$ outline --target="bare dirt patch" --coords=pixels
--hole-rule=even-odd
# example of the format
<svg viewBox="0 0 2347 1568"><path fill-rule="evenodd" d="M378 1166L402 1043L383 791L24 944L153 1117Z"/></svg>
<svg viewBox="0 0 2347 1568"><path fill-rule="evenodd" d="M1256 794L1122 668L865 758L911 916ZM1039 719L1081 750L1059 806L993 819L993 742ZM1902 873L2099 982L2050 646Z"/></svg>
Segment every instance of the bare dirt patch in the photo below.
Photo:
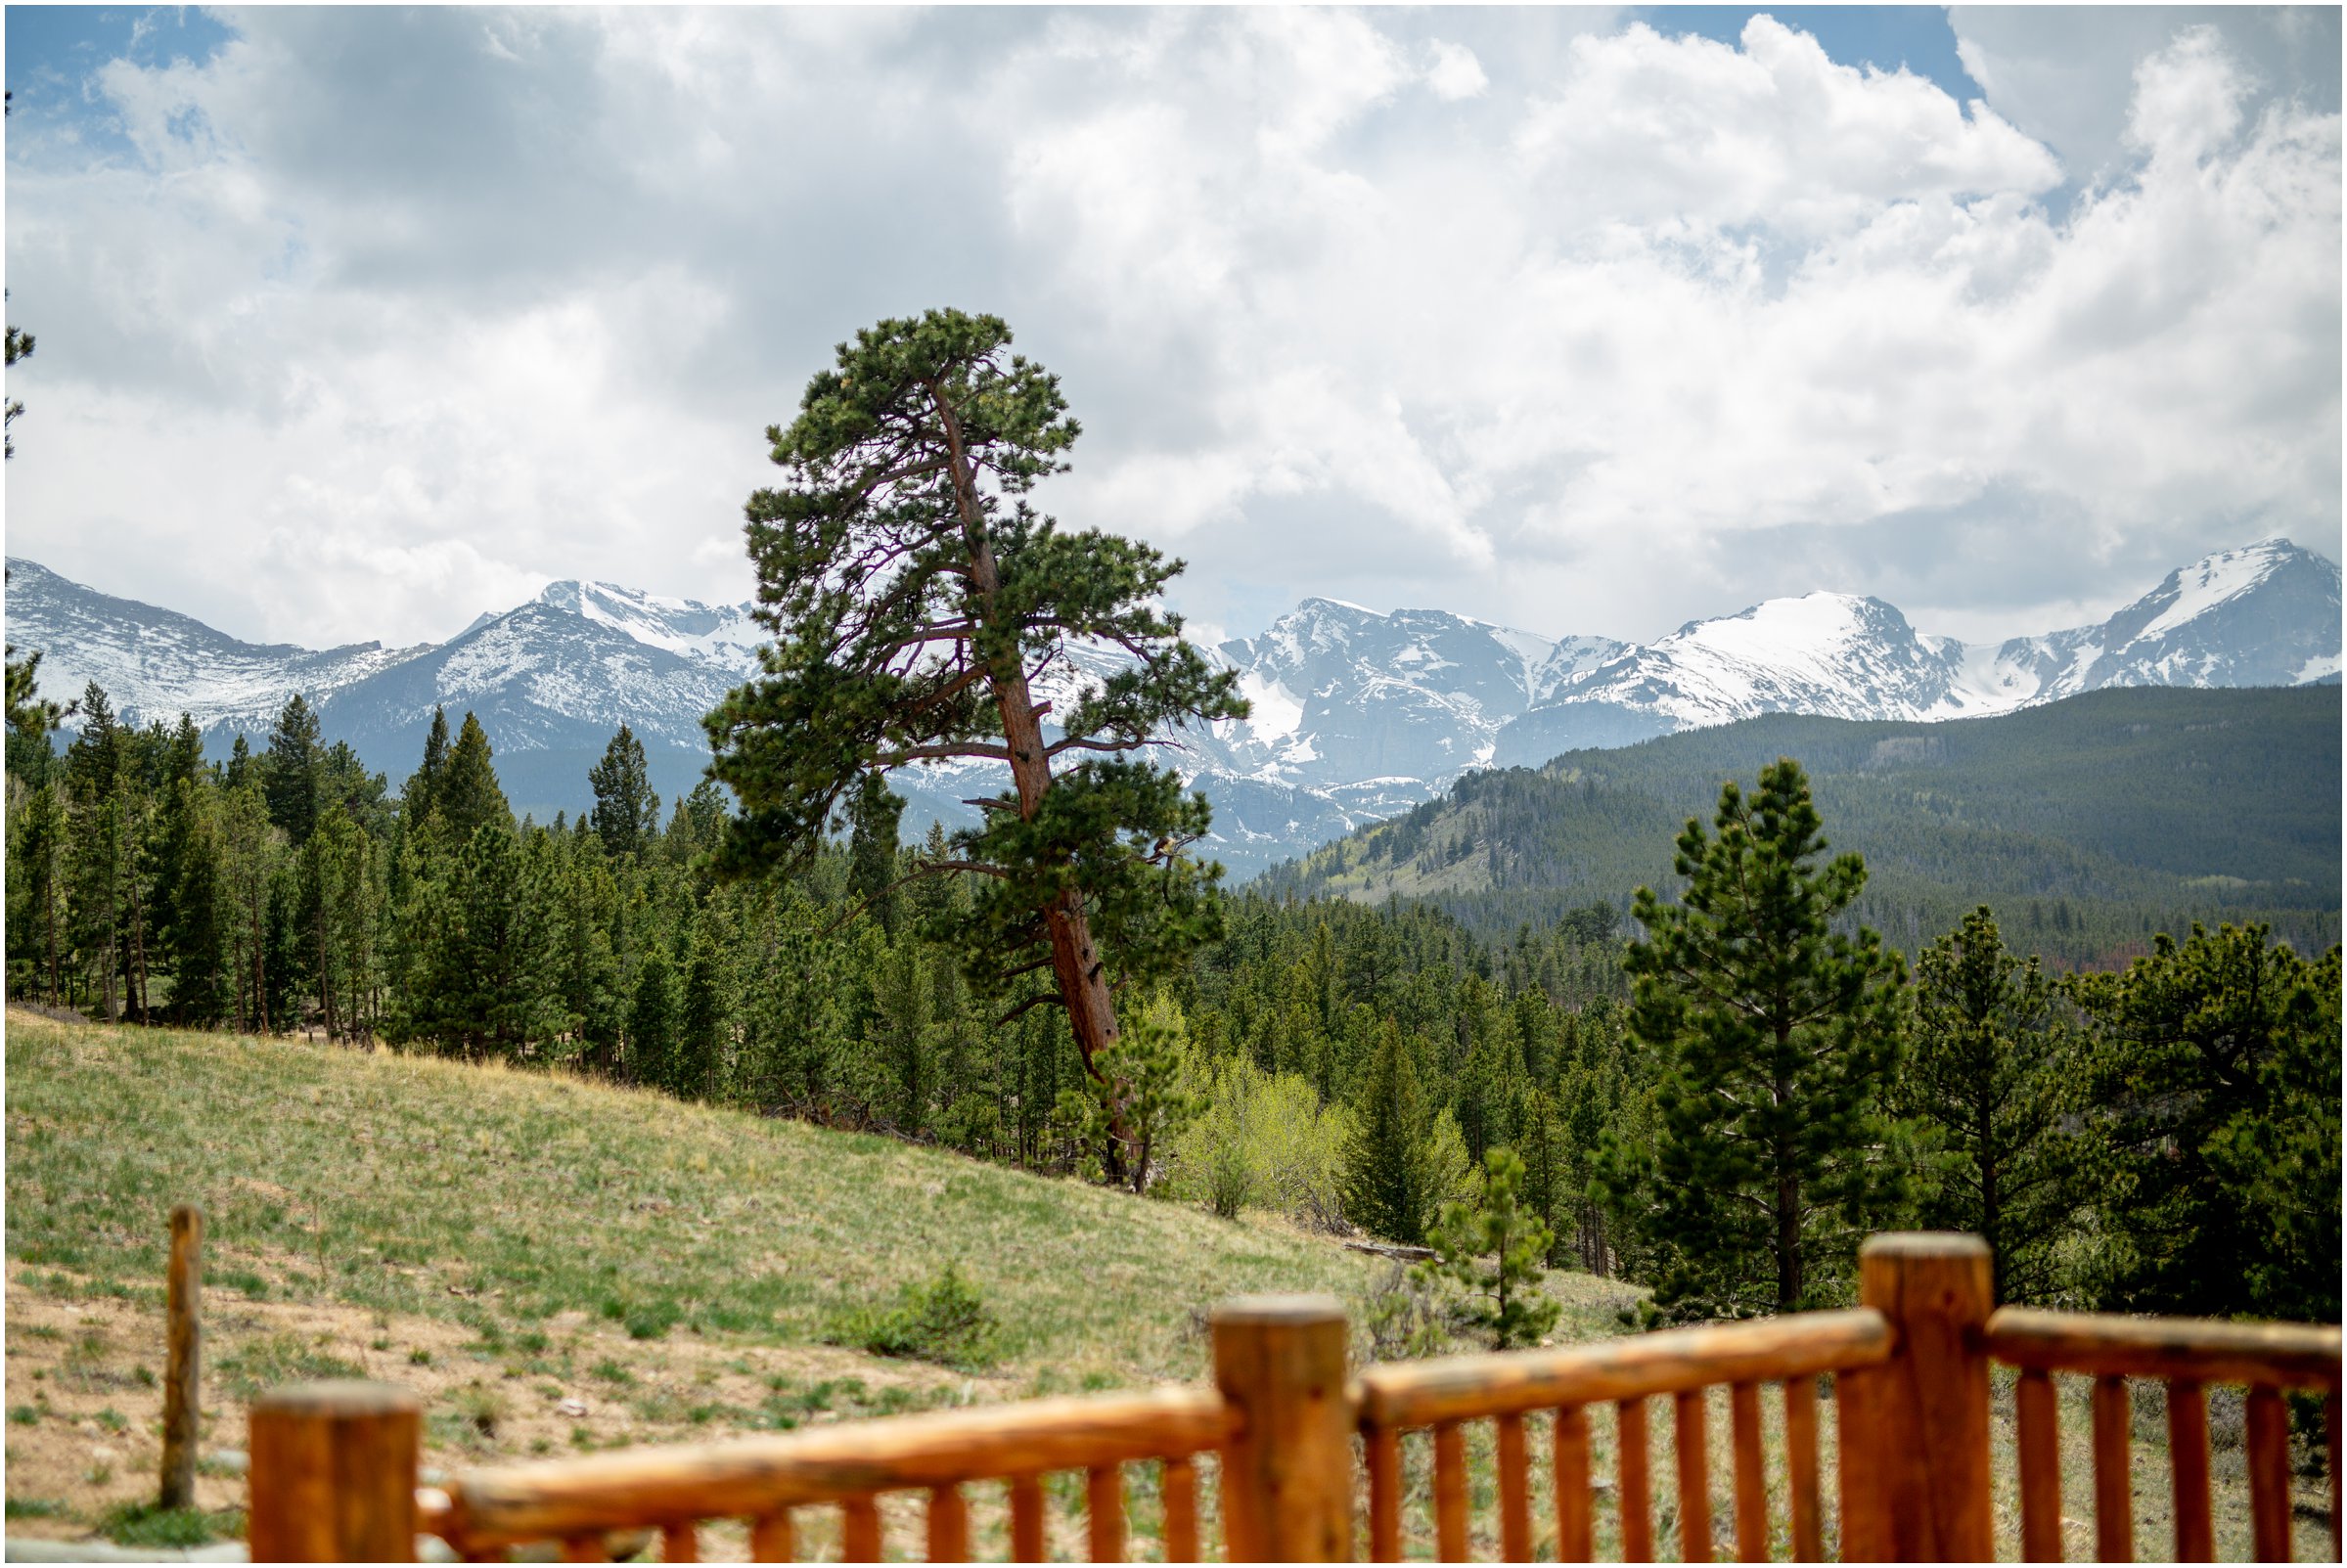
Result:
<svg viewBox="0 0 2347 1568"><path fill-rule="evenodd" d="M410 1386L425 1400L425 1466L447 1471L612 1447L709 1440L897 1411L994 1401L1022 1391L1006 1381L823 1347L728 1344L683 1332L644 1341L581 1312L559 1314L532 1332L490 1345L462 1323L307 1300L247 1299L214 1283L205 1300L200 1508L243 1507L245 1476L212 1456L245 1450L246 1405L253 1390L313 1376L355 1375ZM12 1264L6 1290L6 1476L11 1537L82 1539L111 1504L152 1500L158 1477L164 1331L160 1305L83 1291L86 1280L59 1270ZM212 1271L275 1280L299 1263L216 1259Z"/></svg>

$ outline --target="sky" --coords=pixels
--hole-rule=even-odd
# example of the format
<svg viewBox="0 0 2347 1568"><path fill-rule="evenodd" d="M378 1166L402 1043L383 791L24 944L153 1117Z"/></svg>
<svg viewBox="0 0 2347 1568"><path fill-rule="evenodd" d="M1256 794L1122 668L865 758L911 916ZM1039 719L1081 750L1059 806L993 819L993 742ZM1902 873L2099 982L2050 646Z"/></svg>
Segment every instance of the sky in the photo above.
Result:
<svg viewBox="0 0 2347 1568"><path fill-rule="evenodd" d="M2338 10L1934 8L618 10L47 8L6 8L8 316L39 344L7 382L25 406L6 471L6 549L108 592L172 606L253 642L437 641L567 576L720 603L750 596L741 503L774 475L763 435L856 328L945 304L999 314L1061 384L1085 433L1037 502L1066 523L1141 536L1190 562L1169 596L1202 635L1251 635L1305 596L1447 609L1539 632L1644 639L1775 596L1824 589L1882 596L1924 630L1982 640L2094 621L2202 553L2280 533L2337 560L2341 542L2341 41Z"/></svg>

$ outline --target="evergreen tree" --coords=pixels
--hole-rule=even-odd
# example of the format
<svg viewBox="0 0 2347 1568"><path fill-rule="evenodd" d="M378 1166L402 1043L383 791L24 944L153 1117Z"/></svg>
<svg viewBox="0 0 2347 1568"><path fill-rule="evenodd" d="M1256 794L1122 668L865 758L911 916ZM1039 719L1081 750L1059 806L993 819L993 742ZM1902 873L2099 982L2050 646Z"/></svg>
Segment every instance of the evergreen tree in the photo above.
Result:
<svg viewBox="0 0 2347 1568"><path fill-rule="evenodd" d="M238 1027L266 1033L289 1020L271 1013L268 1003L273 990L267 941L268 911L279 845L257 782L249 781L223 790L222 833L228 894L233 910L231 923Z"/></svg>
<svg viewBox="0 0 2347 1568"><path fill-rule="evenodd" d="M665 1088L671 1084L677 1038L678 1010L673 964L664 949L655 943L639 966L628 1015L626 1056L627 1076L632 1082Z"/></svg>
<svg viewBox="0 0 2347 1568"><path fill-rule="evenodd" d="M1518 1199L1525 1172L1523 1160L1512 1149L1494 1148L1485 1159L1485 1188L1478 1204L1445 1203L1431 1237L1437 1260L1421 1267L1421 1278L1453 1281L1467 1293L1465 1316L1470 1325L1492 1333L1494 1349L1503 1351L1534 1342L1554 1327L1562 1308L1541 1291L1545 1261L1555 1239L1547 1226Z"/></svg>
<svg viewBox="0 0 2347 1568"><path fill-rule="evenodd" d="M372 837L381 838L390 830L391 807L387 797L387 780L384 774L370 773L348 741L339 740L321 753L318 772L318 797L321 811L339 808L348 820Z"/></svg>
<svg viewBox="0 0 2347 1568"><path fill-rule="evenodd" d="M73 918L68 900L69 824L60 784L48 783L36 788L11 822L15 841L9 857L7 885L14 911L8 926L12 948L27 954L27 965L39 978L39 989L50 1006L60 1006L67 995L65 963L70 951Z"/></svg>
<svg viewBox="0 0 2347 1568"><path fill-rule="evenodd" d="M1244 716L1234 674L1214 671L1154 605L1180 565L1132 541L1097 532L1063 532L1023 501L1078 434L1051 375L1008 350L1010 332L999 319L937 311L867 330L810 383L794 424L767 431L786 482L749 498L747 537L760 579L759 617L776 635L761 678L737 691L707 718L717 775L744 802L725 859L737 872L805 858L821 840L842 795L871 771L925 760L984 760L1008 766L1015 784L929 872L971 873L986 879L959 934L974 984L998 990L1011 975L1048 969L1057 987L1020 1003L1062 1007L1088 1071L1116 1036L1115 988L1170 975L1187 953L1215 932L1215 877L1182 853L1208 826L1204 797L1184 794L1178 774L1127 759L1170 723ZM1137 660L1059 714L1032 692L1080 639L1114 642Z"/></svg>
<svg viewBox="0 0 2347 1568"><path fill-rule="evenodd" d="M1354 1134L1347 1146L1343 1190L1345 1217L1374 1235L1404 1244L1422 1243L1440 1195L1429 1156L1431 1123L1412 1057L1397 1028L1389 1022L1384 1028L1363 1083L1356 1108Z"/></svg>
<svg viewBox="0 0 2347 1568"><path fill-rule="evenodd" d="M437 807L448 761L449 740L444 707L436 704L428 734L420 766L403 784L400 810L401 820L411 829L420 828Z"/></svg>
<svg viewBox="0 0 2347 1568"><path fill-rule="evenodd" d="M1999 1301L2048 1302L2062 1283L2056 1255L2072 1234L2096 1166L2090 1142L2064 1128L2084 1111L2081 1052L2056 1013L2055 986L2034 957L2025 962L2005 947L1990 909L1968 915L1959 931L1939 939L1917 962L1915 1027L1899 1097L1903 1111L1936 1133L1946 1153L1936 1164L1937 1189L1925 1198L1920 1218L1931 1228L1976 1232L1991 1245Z"/></svg>
<svg viewBox="0 0 2347 1568"><path fill-rule="evenodd" d="M624 722L608 745L602 761L588 772L596 803L592 810L592 825L608 855L616 859L639 853L658 832L659 796L650 786L648 763L644 747Z"/></svg>
<svg viewBox="0 0 2347 1568"><path fill-rule="evenodd" d="M231 908L224 847L210 789L195 777L174 780L160 833L160 855L169 870L158 897L163 946L172 979L171 1010L174 1021L184 1026L209 1028L230 1017L233 1006L233 959L230 938Z"/></svg>
<svg viewBox="0 0 2347 1568"><path fill-rule="evenodd" d="M273 728L260 768L272 823L287 834L293 847L299 849L314 831L320 808L322 756L318 719L298 692L287 700Z"/></svg>
<svg viewBox="0 0 2347 1568"><path fill-rule="evenodd" d="M686 947L676 1021L675 1047L668 1088L682 1098L708 1098L717 1087L724 1064L729 1022L719 930L721 921L704 915L695 921Z"/></svg>
<svg viewBox="0 0 2347 1568"><path fill-rule="evenodd" d="M560 894L553 902L558 999L585 1065L607 1073L617 1070L622 1003L618 963L609 933L617 912L618 888L604 859L600 837L581 835L572 837L559 871Z"/></svg>
<svg viewBox="0 0 2347 1568"><path fill-rule="evenodd" d="M486 1054L510 1058L557 1034L562 1020L548 942L548 894L511 826L493 823L477 829L452 861L444 881L429 888L411 908L418 959L402 1024L404 1037L434 1040L442 1052L476 1058Z"/></svg>
<svg viewBox="0 0 2347 1568"><path fill-rule="evenodd" d="M2337 948L2314 963L2273 943L2265 926L2207 931L2197 924L2181 945L2166 933L2123 974L2082 976L2075 990L2097 1032L2090 1092L2120 1163L2104 1203L2104 1221L2117 1233L2102 1304L2120 1310L2336 1322L2340 1304L2340 962Z"/></svg>
<svg viewBox="0 0 2347 1568"><path fill-rule="evenodd" d="M223 770L222 783L224 787L232 790L250 783L258 784L257 764L252 756L246 736L239 734L233 738L230 757Z"/></svg>
<svg viewBox="0 0 2347 1568"><path fill-rule="evenodd" d="M851 896L890 933L899 926L899 901L896 890L900 827L905 801L888 787L884 775L876 770L866 774L847 801L846 814L850 829L848 888Z"/></svg>
<svg viewBox="0 0 2347 1568"><path fill-rule="evenodd" d="M1177 1003L1162 994L1146 1006L1106 1053L1103 1074L1082 1080L1082 1088L1062 1091L1065 1112L1080 1125L1079 1138L1088 1148L1110 1149L1122 1128L1132 1150L1124 1179L1134 1192L1145 1191L1153 1169L1175 1138L1204 1107L1189 1083L1187 1023Z"/></svg>
<svg viewBox="0 0 2347 1568"><path fill-rule="evenodd" d="M513 825L512 812L493 770L491 743L474 715L468 711L440 781L433 792L433 806L441 818L449 842L460 847L471 843L481 829L492 825L510 830Z"/></svg>
<svg viewBox="0 0 2347 1568"><path fill-rule="evenodd" d="M1711 836L1693 819L1677 840L1674 869L1688 883L1676 906L1640 887L1633 912L1647 933L1624 960L1635 984L1634 1033L1664 1064L1651 1176L1652 1234L1664 1255L1656 1299L1731 1311L1770 1307L1785 1313L1832 1296L1860 1236L1898 1198L1898 1176L1881 1153L1890 1132L1877 1104L1899 1058L1903 966L1866 927L1851 937L1831 927L1866 883L1864 862L1851 853L1819 865L1828 846L1800 765L1783 758L1761 771L1757 793L1748 798L1733 780L1723 785Z"/></svg>

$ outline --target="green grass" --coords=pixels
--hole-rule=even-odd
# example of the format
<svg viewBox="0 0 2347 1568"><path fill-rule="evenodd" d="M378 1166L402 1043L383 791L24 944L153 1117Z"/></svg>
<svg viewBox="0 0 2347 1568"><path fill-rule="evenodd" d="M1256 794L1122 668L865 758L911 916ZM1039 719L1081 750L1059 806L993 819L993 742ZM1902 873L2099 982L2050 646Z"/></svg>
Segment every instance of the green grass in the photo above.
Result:
<svg viewBox="0 0 2347 1568"><path fill-rule="evenodd" d="M119 1546L184 1549L235 1538L242 1534L242 1510L232 1508L210 1513L192 1508L167 1509L146 1502L123 1502L111 1507L99 1518L98 1531Z"/></svg>
<svg viewBox="0 0 2347 1568"><path fill-rule="evenodd" d="M10 1519L69 1519L73 1517L72 1511L66 1503L54 1500L11 1497L5 1500L5 1518Z"/></svg>
<svg viewBox="0 0 2347 1568"><path fill-rule="evenodd" d="M257 1298L322 1299L462 1322L491 1344L570 1309L608 1319L641 1340L692 1333L768 1344L817 1344L839 1319L958 1264L997 1319L996 1348L1005 1373L1110 1374L1117 1383L1204 1373L1203 1311L1225 1296L1267 1291L1331 1290L1357 1310L1376 1277L1368 1262L1316 1239L871 1137L707 1108L566 1078L286 1042L75 1025L9 1014L8 1247L12 1256L75 1272L26 1277L31 1287L64 1296L159 1294L170 1206L191 1200L203 1206L212 1280ZM335 1372L291 1364L221 1369L240 1383Z"/></svg>

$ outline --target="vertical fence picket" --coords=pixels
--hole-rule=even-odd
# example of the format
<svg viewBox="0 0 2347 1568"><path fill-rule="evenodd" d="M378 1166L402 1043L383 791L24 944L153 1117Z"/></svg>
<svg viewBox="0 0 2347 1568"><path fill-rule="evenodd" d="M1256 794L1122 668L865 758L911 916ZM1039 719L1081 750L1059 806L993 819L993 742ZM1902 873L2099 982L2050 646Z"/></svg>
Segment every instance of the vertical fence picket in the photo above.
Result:
<svg viewBox="0 0 2347 1568"><path fill-rule="evenodd" d="M2210 1452L2204 1388L2197 1382L2178 1378L2167 1385L2167 1413L2174 1520L2174 1549L2178 1562L2209 1562L2215 1560L2210 1477Z"/></svg>
<svg viewBox="0 0 2347 1568"><path fill-rule="evenodd" d="M1531 1543L1529 1486L1524 1424L1521 1414L1506 1413L1496 1419L1496 1456L1503 1561L1525 1562L1531 1561Z"/></svg>
<svg viewBox="0 0 2347 1568"><path fill-rule="evenodd" d="M1196 1466L1189 1457L1166 1459L1161 1465L1160 1486L1164 1531L1165 1560L1169 1562L1196 1562L1200 1559L1197 1513Z"/></svg>
<svg viewBox="0 0 2347 1568"><path fill-rule="evenodd" d="M958 1484L932 1488L927 1497L925 1515L927 1559L931 1562L965 1562L969 1555L969 1531L967 1506Z"/></svg>
<svg viewBox="0 0 2347 1568"><path fill-rule="evenodd" d="M700 1561L698 1535L693 1521L673 1522L662 1527L660 1549L662 1562L692 1563Z"/></svg>
<svg viewBox="0 0 2347 1568"><path fill-rule="evenodd" d="M1620 1401L1617 1405L1617 1501L1623 1560L1631 1562L1653 1561L1652 1526L1647 1403L1641 1398Z"/></svg>
<svg viewBox="0 0 2347 1568"><path fill-rule="evenodd" d="M1015 1561L1025 1563L1043 1562L1046 1554L1045 1507L1040 1476L1032 1474L1011 1477L1008 1486L1011 1520L1012 1552Z"/></svg>
<svg viewBox="0 0 2347 1568"><path fill-rule="evenodd" d="M1434 1427L1434 1492L1437 1540L1437 1559L1446 1562L1468 1561L1468 1494L1463 1430L1458 1422L1441 1422Z"/></svg>
<svg viewBox="0 0 2347 1568"><path fill-rule="evenodd" d="M2246 1443L2254 1551L2259 1561L2290 1561L2290 1512L2287 1416L2280 1391L2261 1384L2249 1389L2246 1412Z"/></svg>
<svg viewBox="0 0 2347 1568"><path fill-rule="evenodd" d="M1705 1390L1699 1388L1679 1393L1674 1399L1674 1426L1682 1562L1710 1562L1712 1557Z"/></svg>
<svg viewBox="0 0 2347 1568"><path fill-rule="evenodd" d="M2127 1380L2122 1376L2104 1375L2095 1378L2092 1411L2096 1499L2096 1526L2098 1558L2104 1562L2133 1560L2132 1520L2132 1487L2130 1446L2131 1407Z"/></svg>
<svg viewBox="0 0 2347 1568"><path fill-rule="evenodd" d="M1837 1429L1837 1488L1839 1503L1839 1559L1845 1562L1883 1561L1891 1557L1891 1538L1886 1519L1884 1495L1880 1480L1880 1387L1887 1375L1885 1367L1854 1368L1835 1376L1834 1390Z"/></svg>
<svg viewBox="0 0 2347 1568"><path fill-rule="evenodd" d="M882 1525L876 1497L866 1495L846 1499L841 1501L842 1529L842 1562L879 1562L882 1554Z"/></svg>
<svg viewBox="0 0 2347 1568"><path fill-rule="evenodd" d="M1586 1562L1592 1559L1593 1546L1589 1431L1585 1410L1579 1406L1562 1407L1555 1412L1553 1454L1555 1506L1557 1518L1557 1561L1562 1562Z"/></svg>
<svg viewBox="0 0 2347 1568"><path fill-rule="evenodd" d="M1740 1381L1730 1388L1734 1460L1734 1497L1738 1557L1743 1561L1766 1561L1769 1556L1769 1530L1767 1512L1767 1480L1758 1384Z"/></svg>
<svg viewBox="0 0 2347 1568"><path fill-rule="evenodd" d="M567 1538L561 1543L561 1557L564 1562L584 1563L607 1562L609 1558L604 1536L601 1532L592 1532Z"/></svg>
<svg viewBox="0 0 2347 1568"><path fill-rule="evenodd" d="M1819 1476L1820 1454L1817 1408L1817 1378L1809 1376L1788 1379L1783 1385L1785 1442L1787 1457L1788 1506L1793 1561L1814 1562L1824 1559Z"/></svg>
<svg viewBox="0 0 2347 1568"><path fill-rule="evenodd" d="M790 1509L784 1508L753 1518L750 1527L750 1545L751 1560L762 1563L792 1561L796 1555L792 1515Z"/></svg>
<svg viewBox="0 0 2347 1568"><path fill-rule="evenodd" d="M2034 1562L2057 1562L2063 1559L2060 1511L2060 1481L2056 1391L2051 1375L2040 1369L2023 1370L2016 1386L2017 1450L2023 1559Z"/></svg>
<svg viewBox="0 0 2347 1568"><path fill-rule="evenodd" d="M1091 1467L1087 1473L1088 1538L1091 1559L1096 1562L1115 1562L1123 1560L1125 1532L1121 1466L1111 1464Z"/></svg>
<svg viewBox="0 0 2347 1568"><path fill-rule="evenodd" d="M1379 1426L1371 1431L1366 1442L1369 1498L1370 1560L1392 1563L1401 1560L1401 1482L1400 1434L1392 1428Z"/></svg>

